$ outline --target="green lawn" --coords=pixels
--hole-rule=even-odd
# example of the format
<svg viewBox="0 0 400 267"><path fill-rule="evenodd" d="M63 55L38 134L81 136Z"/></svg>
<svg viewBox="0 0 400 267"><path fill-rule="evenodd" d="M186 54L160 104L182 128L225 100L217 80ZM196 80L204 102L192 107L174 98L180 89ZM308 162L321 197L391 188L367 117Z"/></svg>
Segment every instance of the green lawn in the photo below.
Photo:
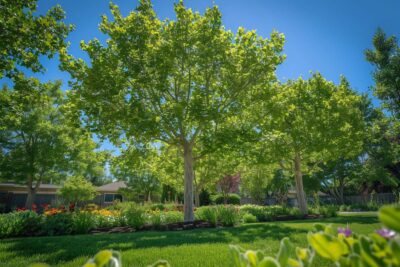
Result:
<svg viewBox="0 0 400 267"><path fill-rule="evenodd" d="M243 247L251 249L263 249L272 255L277 252L280 239L288 235L296 245L305 246L306 242L305 236L315 222L323 222L332 223L336 226L343 226L348 223L353 230L359 233L368 233L380 227L375 215L366 213L349 215L323 220L314 220L268 223L247 224L232 228L210 229L200 229L188 231L166 232L143 232L127 234L86 235L72 236L23 238L0 240L0 266L25 266L33 262L46 262L54 266L80 266L91 256L101 249L114 249L122 252L124 266L146 266L154 262L158 259L167 259L173 267L205 266L232 266L228 244L239 244ZM327 266L327 263L318 259L315 266Z"/></svg>

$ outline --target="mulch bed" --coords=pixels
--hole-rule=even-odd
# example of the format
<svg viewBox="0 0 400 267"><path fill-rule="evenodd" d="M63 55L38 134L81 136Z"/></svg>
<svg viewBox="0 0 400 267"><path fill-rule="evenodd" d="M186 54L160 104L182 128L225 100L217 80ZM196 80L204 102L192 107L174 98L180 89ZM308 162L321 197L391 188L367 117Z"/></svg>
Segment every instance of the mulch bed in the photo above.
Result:
<svg viewBox="0 0 400 267"><path fill-rule="evenodd" d="M132 232L141 231L159 230L160 231L178 231L195 229L204 228L214 228L223 226L219 224L214 225L206 221L201 220L197 220L189 223L181 222L171 223L154 227L153 225L145 224L142 228L137 230L131 227L126 226L126 227L97 228L95 228L88 233L93 234L130 233ZM295 216L289 215L281 215L276 217L270 222L279 221L284 221L310 219L316 219L322 216L316 215L306 215L302 217Z"/></svg>
<svg viewBox="0 0 400 267"><path fill-rule="evenodd" d="M137 231L161 230L164 231L178 231L195 229L200 228L215 228L216 226L206 221L200 220L196 220L196 221L188 223L182 222L171 223L155 227L152 225L147 224L142 227L141 229L137 230L131 227L123 227L101 228L97 228L90 231L91 234L95 234L116 233L129 233ZM221 225L217 225L217 227L219 226Z"/></svg>

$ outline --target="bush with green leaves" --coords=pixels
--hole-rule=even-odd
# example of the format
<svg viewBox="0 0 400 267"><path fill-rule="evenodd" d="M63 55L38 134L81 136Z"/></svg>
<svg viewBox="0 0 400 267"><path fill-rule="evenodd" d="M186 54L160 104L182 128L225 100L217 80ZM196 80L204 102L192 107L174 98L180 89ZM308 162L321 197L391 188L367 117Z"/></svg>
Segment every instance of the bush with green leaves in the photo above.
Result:
<svg viewBox="0 0 400 267"><path fill-rule="evenodd" d="M232 205L217 205L213 206L204 206L197 209L195 214L197 219L207 221L211 224L215 226L219 223L225 226L232 226L236 224L240 221L240 210L238 206Z"/></svg>
<svg viewBox="0 0 400 267"><path fill-rule="evenodd" d="M225 204L240 205L240 199L241 199L239 195L231 193L232 194L228 194L227 199L227 203ZM211 197L213 204L218 204L216 205L224 204L224 197L222 194L218 194Z"/></svg>
<svg viewBox="0 0 400 267"><path fill-rule="evenodd" d="M43 218L35 212L31 211L18 211L5 214L0 214L0 238L10 237L14 236L35 235L39 235L43 229L41 229Z"/></svg>
<svg viewBox="0 0 400 267"><path fill-rule="evenodd" d="M139 229L143 227L146 221L146 216L144 208L141 206L131 203L131 204L126 206L122 211L122 214L126 221L127 225L136 229Z"/></svg>
<svg viewBox="0 0 400 267"><path fill-rule="evenodd" d="M257 221L257 217L249 213L245 213L242 217L243 222L246 223L256 223Z"/></svg>
<svg viewBox="0 0 400 267"><path fill-rule="evenodd" d="M43 224L43 232L47 235L60 235L71 234L72 232L72 214L68 212L64 213L58 213L50 216L46 216L46 217Z"/></svg>
<svg viewBox="0 0 400 267"><path fill-rule="evenodd" d="M220 223L224 226L233 226L239 223L240 219L240 211L239 207L232 205L221 205L216 207L218 207L218 219Z"/></svg>
<svg viewBox="0 0 400 267"><path fill-rule="evenodd" d="M203 220L208 222L215 226L217 225L218 221L218 208L215 206L204 206L202 207L197 208L195 213L195 217L200 220Z"/></svg>
<svg viewBox="0 0 400 267"><path fill-rule="evenodd" d="M94 214L90 212L86 211L78 211L80 212L76 212L72 213L71 220L72 218L71 224L72 230L71 228L72 233L77 234L83 234L87 233L92 229L94 229L97 225L97 216Z"/></svg>
<svg viewBox="0 0 400 267"><path fill-rule="evenodd" d="M230 246L233 252L235 265L237 267L252 266L256 267L267 266L279 267L312 266L313 262L314 256L317 255L328 260L337 266L346 267L379 266L387 266L396 267L400 266L400 206L384 206L379 213L379 218L385 227L367 236L354 233L348 228L338 228L336 231L331 225L315 224L315 230L307 234L308 248L295 247L295 258L291 257L290 251L293 251L289 238L284 238L281 242L280 250L275 257L268 256L264 252L260 251L244 250L237 246Z"/></svg>

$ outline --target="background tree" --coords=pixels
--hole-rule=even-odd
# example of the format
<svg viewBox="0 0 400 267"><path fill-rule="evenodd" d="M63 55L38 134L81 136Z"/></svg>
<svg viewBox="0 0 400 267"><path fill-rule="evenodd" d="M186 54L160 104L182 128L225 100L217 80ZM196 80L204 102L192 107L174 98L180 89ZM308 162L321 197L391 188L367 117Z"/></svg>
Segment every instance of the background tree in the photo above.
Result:
<svg viewBox="0 0 400 267"><path fill-rule="evenodd" d="M79 127L80 122L71 122L67 111L66 98L60 88L60 82L41 83L35 79L27 79L20 75L15 77L15 83L13 89L5 85L0 92L0 148L1 152L0 171L0 180L11 180L26 185L28 193L26 203L26 208L31 208L37 191L43 182L57 182L72 174L86 172L80 167L87 165L88 157L82 157L81 149L91 147L83 144L92 141L90 135Z"/></svg>
<svg viewBox="0 0 400 267"><path fill-rule="evenodd" d="M50 9L46 15L41 15L35 14L37 6L37 0L0 0L0 78L6 76L11 77L19 72L18 66L23 66L35 72L44 70L39 61L39 57L44 55L50 58L54 56L60 49L66 47L65 40L68 34L73 28L71 25L66 25L63 21L66 15L60 6L56 6Z"/></svg>
<svg viewBox="0 0 400 267"><path fill-rule="evenodd" d="M88 181L82 176L71 176L64 182L63 187L59 189L59 193L62 197L62 198L70 203L74 203L76 207L81 202L93 200L98 193L96 189L93 184Z"/></svg>
<svg viewBox="0 0 400 267"><path fill-rule="evenodd" d="M240 178L240 174L236 174L232 175L230 174L226 174L228 175L224 175L218 182L218 187L220 190L222 194L224 200L224 204L227 204L228 197L229 193L234 193L238 191L239 190Z"/></svg>
<svg viewBox="0 0 400 267"><path fill-rule="evenodd" d="M389 112L393 115L389 117L382 116L374 121L373 134L373 140L370 147L371 153L371 157L368 161L370 167L382 167L394 177L398 179L397 184L400 180L400 148L399 144L400 136L400 125L399 121L400 107L400 48L395 36L387 37L382 29L378 29L373 38L373 44L374 48L366 51L366 59L376 67L373 74L376 85L372 88L374 93L382 102L382 108ZM385 173L382 168L380 173Z"/></svg>
<svg viewBox="0 0 400 267"><path fill-rule="evenodd" d="M151 159L151 155L155 151L139 151L133 148L129 148L120 155L114 158L112 162L112 167L111 169L113 176L119 180L126 182L127 188L122 190L125 195L130 195L131 200L140 201L146 201L150 202L155 199L158 199L160 194L161 184L155 173L152 172L151 164L147 164L147 161Z"/></svg>
<svg viewBox="0 0 400 267"><path fill-rule="evenodd" d="M284 61L281 55L284 39L282 35L274 32L269 39L260 38L254 31L247 31L240 27L235 35L222 26L220 13L217 7L210 8L202 15L184 7L182 1L175 5L176 20L159 20L148 0L142 0L137 8L126 17L122 16L117 6L111 4L112 21L104 15L99 29L110 37L105 46L97 40L93 40L86 44L82 44L82 48L88 53L90 64L86 64L83 60L75 60L63 52L63 68L69 70L74 80L72 84L80 98L83 110L91 128L100 134L109 137L114 143L118 143L121 137L144 143L153 142L163 142L180 150L184 164L184 221L194 221L193 205L194 153L198 140L214 133L220 123L225 123L242 111L245 105L258 98L252 98L258 90L267 90L268 86L275 78L274 72L277 65Z"/></svg>
<svg viewBox="0 0 400 267"><path fill-rule="evenodd" d="M378 29L373 38L373 42L374 50L366 50L365 54L368 61L373 64L376 68L373 74L374 79L376 84L373 90L375 94L383 103L384 107L391 111L397 118L400 113L400 49L395 36L387 37L382 29Z"/></svg>
<svg viewBox="0 0 400 267"><path fill-rule="evenodd" d="M2 116L0 117L1 133L0 144L4 157L1 163L1 178L23 183L27 185L28 193L26 204L27 209L31 207L38 189L43 181L48 181L60 177L65 169L65 153L72 144L64 125L63 116L59 107L62 101L62 93L60 89L60 83L51 83L41 84L37 79L26 79L22 77L16 79L14 88L4 87L0 93L1 109Z"/></svg>
<svg viewBox="0 0 400 267"><path fill-rule="evenodd" d="M295 178L295 182L298 204L302 213L307 213L307 205L303 185L303 174L312 172L317 164L340 156L347 157L358 154L362 148L364 124L359 106L361 98L351 90L347 81L342 78L340 84L336 85L326 80L319 74L315 74L307 81L301 79L277 86L270 102L264 102L262 107L259 107L262 112L257 113L261 122L266 122L259 128L267 132L261 132L262 140L269 146L270 154L275 156L283 169L291 170ZM261 119L266 116L269 120ZM273 119L269 119L271 115Z"/></svg>

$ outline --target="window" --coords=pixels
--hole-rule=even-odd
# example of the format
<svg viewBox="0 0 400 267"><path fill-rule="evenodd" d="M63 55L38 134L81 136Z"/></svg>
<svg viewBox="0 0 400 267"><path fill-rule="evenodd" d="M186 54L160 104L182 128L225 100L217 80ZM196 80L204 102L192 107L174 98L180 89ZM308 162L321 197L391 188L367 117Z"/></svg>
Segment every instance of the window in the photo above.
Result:
<svg viewBox="0 0 400 267"><path fill-rule="evenodd" d="M121 203L122 201L122 196L119 194L105 194L104 197L104 202L106 203L110 203L116 200L120 201Z"/></svg>

